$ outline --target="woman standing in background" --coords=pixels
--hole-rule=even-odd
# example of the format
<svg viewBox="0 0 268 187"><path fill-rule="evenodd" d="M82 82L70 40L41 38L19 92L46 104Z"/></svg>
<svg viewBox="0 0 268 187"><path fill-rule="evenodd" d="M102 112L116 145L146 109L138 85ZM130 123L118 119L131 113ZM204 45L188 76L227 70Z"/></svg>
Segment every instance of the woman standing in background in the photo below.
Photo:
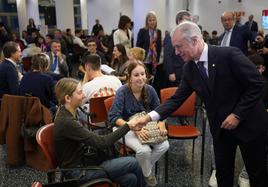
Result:
<svg viewBox="0 0 268 187"><path fill-rule="evenodd" d="M136 46L139 47L143 48L146 52L145 57L145 64L149 72L149 74L155 74L157 64L159 63L160 55L162 46L161 41L161 32L157 27L157 19L156 14L152 11L151 11L147 14L145 22L145 27L140 29L138 33L137 41Z"/></svg>

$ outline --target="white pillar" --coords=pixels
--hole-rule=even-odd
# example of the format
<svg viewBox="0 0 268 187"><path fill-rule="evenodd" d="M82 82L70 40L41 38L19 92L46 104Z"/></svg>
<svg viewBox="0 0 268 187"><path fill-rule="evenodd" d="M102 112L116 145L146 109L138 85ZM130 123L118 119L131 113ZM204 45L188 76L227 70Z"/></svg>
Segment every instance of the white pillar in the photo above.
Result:
<svg viewBox="0 0 268 187"><path fill-rule="evenodd" d="M26 10L26 0L16 0L17 8L18 19L19 25L19 31L21 35L22 31L27 29L28 20Z"/></svg>
<svg viewBox="0 0 268 187"><path fill-rule="evenodd" d="M88 25L88 17L87 4L87 0L80 0L81 17L81 26L83 30L88 30L88 34L90 34L89 28Z"/></svg>
<svg viewBox="0 0 268 187"><path fill-rule="evenodd" d="M33 18L35 22L35 24L38 28L38 25L41 25L40 20L39 11L38 0L27 0L26 6L28 7L26 7L27 13L27 17L29 18Z"/></svg>
<svg viewBox="0 0 268 187"><path fill-rule="evenodd" d="M70 28L73 32L74 30L74 15L73 0L55 0L56 16L56 18L57 28L61 30L65 30L68 28Z"/></svg>

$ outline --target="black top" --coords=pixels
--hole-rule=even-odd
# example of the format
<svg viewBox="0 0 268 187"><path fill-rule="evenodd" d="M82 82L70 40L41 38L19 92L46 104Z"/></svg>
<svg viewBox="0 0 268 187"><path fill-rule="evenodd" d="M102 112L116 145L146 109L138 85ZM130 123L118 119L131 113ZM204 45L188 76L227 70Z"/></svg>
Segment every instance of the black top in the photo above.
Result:
<svg viewBox="0 0 268 187"><path fill-rule="evenodd" d="M56 104L56 100L54 92L54 81L50 75L39 72L27 72L23 77L20 84L19 89L19 95L29 95L34 96L39 98L42 104L48 108L49 108Z"/></svg>
<svg viewBox="0 0 268 187"><path fill-rule="evenodd" d="M8 94L15 95L17 94L19 82L18 73L16 68L14 64L8 60L4 60L1 64L0 62L0 98L2 98L4 94Z"/></svg>
<svg viewBox="0 0 268 187"><path fill-rule="evenodd" d="M107 135L100 135L93 133L95 132L90 131L79 122L77 118L73 117L73 116L64 106L61 107L57 116L56 115L55 124L54 138L56 158L59 164L59 167L64 168L75 167L83 165L84 145L95 147L97 149L102 150L111 146L119 139L127 133L130 129L127 124L121 127L117 130Z"/></svg>

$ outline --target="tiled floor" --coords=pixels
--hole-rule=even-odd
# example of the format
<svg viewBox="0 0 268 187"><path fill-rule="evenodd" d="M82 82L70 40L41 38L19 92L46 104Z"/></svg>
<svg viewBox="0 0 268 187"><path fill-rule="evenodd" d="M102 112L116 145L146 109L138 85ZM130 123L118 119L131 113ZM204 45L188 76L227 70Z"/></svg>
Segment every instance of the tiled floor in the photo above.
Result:
<svg viewBox="0 0 268 187"><path fill-rule="evenodd" d="M200 176L200 168L201 146L201 137L198 138L195 144L195 148L194 157L192 157L192 140L170 140L169 161L169 179L167 184L165 184L164 177L164 158L161 158L158 164L158 174L157 172L158 186L161 187L207 187L210 175L211 165L211 152L210 147L211 141L208 135L209 132L207 127L206 136L205 152L204 169L204 174ZM26 166L16 168L12 168L6 167L6 146L0 146L0 187L17 187L30 186L33 181L39 181L46 182L46 174L32 169ZM238 173L242 166L241 162L241 158L238 153L237 159L236 176L235 181L237 181L237 177ZM200 124L198 127L201 129Z"/></svg>

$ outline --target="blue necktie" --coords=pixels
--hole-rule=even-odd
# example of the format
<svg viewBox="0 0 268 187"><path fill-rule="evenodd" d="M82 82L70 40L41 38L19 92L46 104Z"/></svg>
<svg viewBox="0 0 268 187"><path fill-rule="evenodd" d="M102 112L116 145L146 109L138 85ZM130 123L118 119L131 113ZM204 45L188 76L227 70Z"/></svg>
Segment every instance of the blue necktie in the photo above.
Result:
<svg viewBox="0 0 268 187"><path fill-rule="evenodd" d="M51 67L51 71L54 72L56 70L58 63L58 58L55 54L54 59Z"/></svg>
<svg viewBox="0 0 268 187"><path fill-rule="evenodd" d="M201 76L204 81L208 82L208 76L206 70L206 68L204 66L204 61L198 61L197 64L199 71Z"/></svg>

